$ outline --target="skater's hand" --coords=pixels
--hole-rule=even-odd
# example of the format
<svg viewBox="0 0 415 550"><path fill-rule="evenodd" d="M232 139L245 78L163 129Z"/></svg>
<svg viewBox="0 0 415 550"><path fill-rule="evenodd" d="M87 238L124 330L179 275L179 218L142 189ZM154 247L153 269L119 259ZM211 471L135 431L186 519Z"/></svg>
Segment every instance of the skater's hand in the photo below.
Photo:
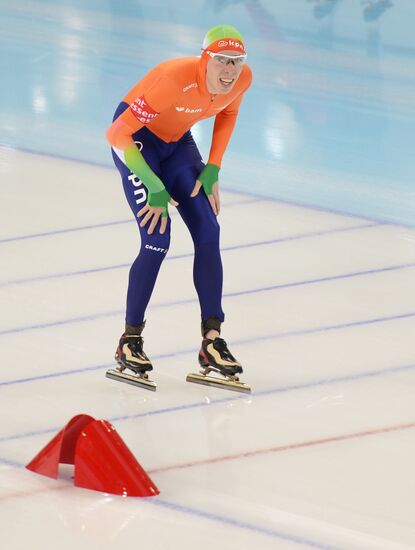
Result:
<svg viewBox="0 0 415 550"><path fill-rule="evenodd" d="M168 192L165 189L156 193L150 193L147 204L137 213L137 217L144 216L140 223L140 227L144 227L150 220L150 224L147 231L149 235L153 233L156 226L161 217L160 229L159 231L162 235L165 231L167 226L168 212L168 202L174 206L178 206L178 203L171 198Z"/></svg>
<svg viewBox="0 0 415 550"><path fill-rule="evenodd" d="M190 196L193 197L197 196L202 186L214 213L218 216L220 209L220 202L218 180L219 167L212 164L207 164L199 176L192 192Z"/></svg>

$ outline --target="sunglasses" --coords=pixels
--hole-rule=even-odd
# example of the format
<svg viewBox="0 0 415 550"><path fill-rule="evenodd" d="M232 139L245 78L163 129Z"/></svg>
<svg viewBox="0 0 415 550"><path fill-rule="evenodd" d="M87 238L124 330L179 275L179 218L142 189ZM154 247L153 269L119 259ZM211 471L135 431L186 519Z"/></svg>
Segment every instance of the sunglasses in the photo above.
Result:
<svg viewBox="0 0 415 550"><path fill-rule="evenodd" d="M210 50L205 50L208 55L218 64L223 65L227 65L232 62L236 66L242 66L248 56L245 54L235 55L231 55L221 54L209 51Z"/></svg>

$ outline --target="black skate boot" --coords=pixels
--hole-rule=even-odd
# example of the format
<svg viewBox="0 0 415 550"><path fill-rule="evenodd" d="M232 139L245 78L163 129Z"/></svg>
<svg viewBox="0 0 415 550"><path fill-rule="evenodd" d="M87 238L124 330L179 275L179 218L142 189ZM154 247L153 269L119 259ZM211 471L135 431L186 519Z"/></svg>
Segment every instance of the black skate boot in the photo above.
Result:
<svg viewBox="0 0 415 550"><path fill-rule="evenodd" d="M143 339L141 335L141 331L144 326L144 324L138 334L132 334L126 333L121 336L115 355L115 359L118 364L118 369L111 369L106 372L106 377L154 391L156 390L156 386L155 382L149 379L147 372L153 369L151 362L143 350ZM130 369L134 374L126 373L124 369Z"/></svg>
<svg viewBox="0 0 415 550"><path fill-rule="evenodd" d="M193 373L188 375L186 381L242 392L251 392L250 386L240 382L237 375L243 372L242 366L230 352L225 341L218 337L213 340L208 338L203 338L201 348L199 352L199 364L202 368L200 374ZM218 373L224 378L208 376L210 372Z"/></svg>
<svg viewBox="0 0 415 550"><path fill-rule="evenodd" d="M141 374L153 369L151 362L143 350L143 339L141 336L137 335L124 334L120 339L119 344L116 350L115 357L121 371L128 368L135 372L137 374Z"/></svg>
<svg viewBox="0 0 415 550"><path fill-rule="evenodd" d="M206 338L203 339L201 348L199 352L199 357L198 357L200 366L204 368L209 367L213 370L217 371L224 376L233 376L243 372L242 366L240 364L233 356L229 350L224 339L218 337L213 340Z"/></svg>

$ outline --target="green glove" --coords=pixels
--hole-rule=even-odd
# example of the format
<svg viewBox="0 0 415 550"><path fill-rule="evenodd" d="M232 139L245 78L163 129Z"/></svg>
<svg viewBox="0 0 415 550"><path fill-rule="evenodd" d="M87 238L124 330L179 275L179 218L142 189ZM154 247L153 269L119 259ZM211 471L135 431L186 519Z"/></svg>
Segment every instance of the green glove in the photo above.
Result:
<svg viewBox="0 0 415 550"><path fill-rule="evenodd" d="M218 182L218 176L220 168L213 164L207 164L199 176L198 179L202 185L206 195L213 195L213 188L214 184Z"/></svg>
<svg viewBox="0 0 415 550"><path fill-rule="evenodd" d="M162 217L166 217L168 214L168 210L167 206L172 197L169 194L166 189L154 193L150 192L149 193L147 204L152 207L160 208L164 208L162 215Z"/></svg>

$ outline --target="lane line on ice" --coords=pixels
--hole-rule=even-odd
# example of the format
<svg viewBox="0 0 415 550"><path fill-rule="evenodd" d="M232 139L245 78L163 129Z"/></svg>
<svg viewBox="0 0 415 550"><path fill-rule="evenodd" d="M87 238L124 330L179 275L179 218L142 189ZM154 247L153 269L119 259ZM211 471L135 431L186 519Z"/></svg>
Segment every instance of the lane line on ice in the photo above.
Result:
<svg viewBox="0 0 415 550"><path fill-rule="evenodd" d="M228 516L216 514L204 510L165 500L157 497L151 500L147 500L150 504L188 515L194 516L214 522L237 528L245 531L249 531L258 535L262 535L276 539L319 550L342 550L340 546L329 545L305 537L301 537L295 534L261 526Z"/></svg>
<svg viewBox="0 0 415 550"><path fill-rule="evenodd" d="M67 228L59 229L36 233L23 235L4 238L0 239L0 244L3 244L13 242L17 242L25 240L34 239L52 236L74 232L82 231L113 226L121 225L125 224L134 223L133 218L128 220L121 220L88 225L75 227L71 228Z"/></svg>
<svg viewBox="0 0 415 550"><path fill-rule="evenodd" d="M374 269L313 279L292 282L275 285L225 293L223 295L224 299L229 298L257 293L267 292L302 286L342 280L358 277L372 275L406 269L415 267L415 263L409 263L390 266ZM100 313L48 322L34 325L29 325L0 330L0 336L29 331L50 328L65 325L96 320L115 316L122 315L125 310L114 310ZM157 303L149 306L148 310L170 307L175 307L199 302L197 298L189 298L171 302Z"/></svg>
<svg viewBox="0 0 415 550"><path fill-rule="evenodd" d="M259 341L275 340L305 335L322 333L334 330L341 330L355 327L399 320L408 319L415 317L415 312L402 315L358 321L354 323L346 323L335 325L326 325L319 327L276 333L268 335L257 336L234 341L235 346L254 344ZM3 381L0 381L0 387L39 381L47 379L91 372L98 370L102 370L114 367L114 363L96 365L63 371L59 371L31 377L21 378ZM200 348L188 348L190 349L173 352L169 352L162 354L152 355L153 361L158 361L189 354L197 354Z"/></svg>
<svg viewBox="0 0 415 550"><path fill-rule="evenodd" d="M360 432L356 432L283 445L213 458L190 462L164 467L152 469L146 469L150 476L182 469L186 469L204 465L208 465L284 452L358 439L407 430L415 428L415 422L373 429ZM180 503L165 500L159 497L140 499L140 502L148 503L157 507L166 508L184 514L198 517L237 528L277 539L291 542L303 546L320 550L341 550L340 547L330 545L287 532L265 527L228 516L216 514ZM0 501L6 501L18 498L28 498L39 495L71 488L72 484L68 483L47 489L43 488L0 495ZM0 458L1 463L9 463L11 462Z"/></svg>
<svg viewBox="0 0 415 550"><path fill-rule="evenodd" d="M369 228L377 228L383 224L363 224L358 226L338 228L298 234L268 240L221 247L221 252L225 252L244 249L261 246L271 245L334 234L359 230ZM67 272L43 275L0 282L0 288L12 285L22 284L75 276L85 275L119 269L126 269L131 267L131 262L125 263ZM195 256L193 252L189 252L172 256L166 256L165 261L176 260Z"/></svg>
<svg viewBox="0 0 415 550"><path fill-rule="evenodd" d="M330 378L319 379L301 383L264 389L265 390L254 390L250 395L242 394L237 394L232 396L215 399L208 401L196 402L188 404L180 405L149 411L137 413L133 415L120 416L111 418L113 422L142 418L190 410L240 401L242 402L255 398L267 397L271 395L282 394L306 390L318 387L322 387L345 383L360 381L367 379L410 372L415 370L415 364L410 364L397 367L391 367L374 371L370 371L362 372L351 375L346 375Z"/></svg>
<svg viewBox="0 0 415 550"><path fill-rule="evenodd" d="M220 463L271 454L300 449L322 445L346 441L393 432L407 430L415 428L415 422L411 422L398 425L372 429L360 432L356 432L328 437L283 445L261 449L254 450L211 458L199 460L147 470L149 474L163 473L168 471L191 468L199 466Z"/></svg>
<svg viewBox="0 0 415 550"><path fill-rule="evenodd" d="M330 386L335 384L352 382L389 375L399 374L415 370L415 364L411 364L372 371L361 372L351 375L347 375L336 377L319 379L287 386L279 386L258 391L254 390L251 395L241 394L231 395L216 399L213 399L208 402L204 400L186 404L168 407L127 415L112 417L107 420L114 422L150 417L181 412L239 401L245 401L248 399L266 397L271 395L287 393L305 390L318 387ZM48 434L51 433L56 433L61 430L61 427L54 427L39 431L39 430L0 437L0 443ZM104 368L103 366L90 368L89 370L93 370ZM62 375L73 374L72 373L62 373ZM105 367L115 366L112 364Z"/></svg>
<svg viewBox="0 0 415 550"><path fill-rule="evenodd" d="M47 237L70 233L102 228L133 223L134 225L138 222L133 218L113 221L75 227L71 228L65 228L30 234L9 237L0 239L0 244ZM246 204L261 202L267 202L266 198L254 197L250 199L238 200L228 203L226 203L222 206L227 209ZM169 213L170 217L178 215L177 210L173 210ZM373 225L383 225L378 222Z"/></svg>
<svg viewBox="0 0 415 550"><path fill-rule="evenodd" d="M147 470L150 475L191 468L203 465L208 465L284 452L368 437L411 429L415 428L415 422L409 423L340 435L277 446L264 449L259 449L246 452L179 464ZM199 517L209 520L278 539L289 541L300 545L323 550L341 550L336 547L322 543L286 532L264 527L227 516L216 514L178 503L165 500L159 497L155 497L142 500L158 507L167 508L182 513ZM17 498L27 498L38 495L70 488L72 484L68 484L46 489L42 488L30 491L0 495L0 501L5 501ZM0 462L12 465L9 460L1 459Z"/></svg>
<svg viewBox="0 0 415 550"><path fill-rule="evenodd" d="M223 515L211 513L197 508L166 500L157 496L155 497L148 497L134 498L143 505L151 504L157 507L170 509L176 512L205 519L270 537L287 541L311 548L315 548L319 550L341 550L339 547L329 546L323 543L316 542L310 539L286 532L257 525L250 522L245 522L238 519ZM0 502L5 502L17 499L26 499L42 495L53 494L60 491L76 491L77 488L70 482L59 479L54 481L56 486L44 487L40 487L31 490L10 492L0 495ZM110 495L110 499L120 499L125 497L117 495ZM25 466L10 464L18 470ZM8 462L0 458L0 463L9 463ZM75 497L76 492L72 493Z"/></svg>
<svg viewBox="0 0 415 550"><path fill-rule="evenodd" d="M339 330L353 328L357 326L368 325L398 320L409 319L415 316L415 312L411 312L399 315L383 317L333 325L324 325L319 327L276 333L268 335L260 335L253 337L234 341L234 345L246 345L255 343L259 341L275 340L286 338L326 332L334 330ZM59 371L31 377L0 381L0 387L42 380L57 377L83 373L111 367L114 363L107 363L89 367L84 367L67 371ZM152 355L153 360L169 359L175 357L188 354L194 354L198 352L198 348L188 348L190 349L173 352L169 352L157 355Z"/></svg>
<svg viewBox="0 0 415 550"><path fill-rule="evenodd" d="M355 272L311 279L301 281L297 281L253 289L247 289L240 291L229 292L223 295L226 297L232 297L244 295L248 295L254 293L264 292L309 285L322 283L340 280L366 276L395 271L411 268L415 266L415 262L410 262L412 263L399 264Z"/></svg>
<svg viewBox="0 0 415 550"><path fill-rule="evenodd" d="M276 539L287 541L309 548L314 548L318 550L343 550L340 547L326 544L296 534L283 531L258 525L235 518L219 514L214 514L205 510L160 498L160 496L154 497L130 497L136 499L136 502L145 506L150 504L154 506L190 516L198 517L213 522L262 535ZM59 480L53 480L57 486L41 487L31 490L6 493L0 495L0 502L5 502L17 499L26 499L42 495L53 494L62 491L68 491L68 498L70 498L70 491L75 497L77 488L71 482ZM112 500L126 498L118 495L109 495Z"/></svg>
<svg viewBox="0 0 415 550"><path fill-rule="evenodd" d="M414 230L413 225L403 223L374 217L363 214L356 214L351 212L347 212L324 206L306 203L299 200L284 198L280 198L256 194L251 191L239 190L228 186L222 189L226 192L254 198L263 201L273 202L307 210L340 216L345 218L370 221L382 224L385 224L397 227L402 227L410 230ZM109 170L113 170L119 177L118 172L113 165L91 161L91 160L76 158L59 154L47 153L26 148L18 147L0 143L0 148L11 149L28 154L48 157L69 162L73 162L86 165Z"/></svg>
<svg viewBox="0 0 415 550"><path fill-rule="evenodd" d="M25 467L21 464L14 461L9 460L4 458L0 458L0 466L9 466L15 468L22 468ZM0 501L2 498L3 497L0 497Z"/></svg>

